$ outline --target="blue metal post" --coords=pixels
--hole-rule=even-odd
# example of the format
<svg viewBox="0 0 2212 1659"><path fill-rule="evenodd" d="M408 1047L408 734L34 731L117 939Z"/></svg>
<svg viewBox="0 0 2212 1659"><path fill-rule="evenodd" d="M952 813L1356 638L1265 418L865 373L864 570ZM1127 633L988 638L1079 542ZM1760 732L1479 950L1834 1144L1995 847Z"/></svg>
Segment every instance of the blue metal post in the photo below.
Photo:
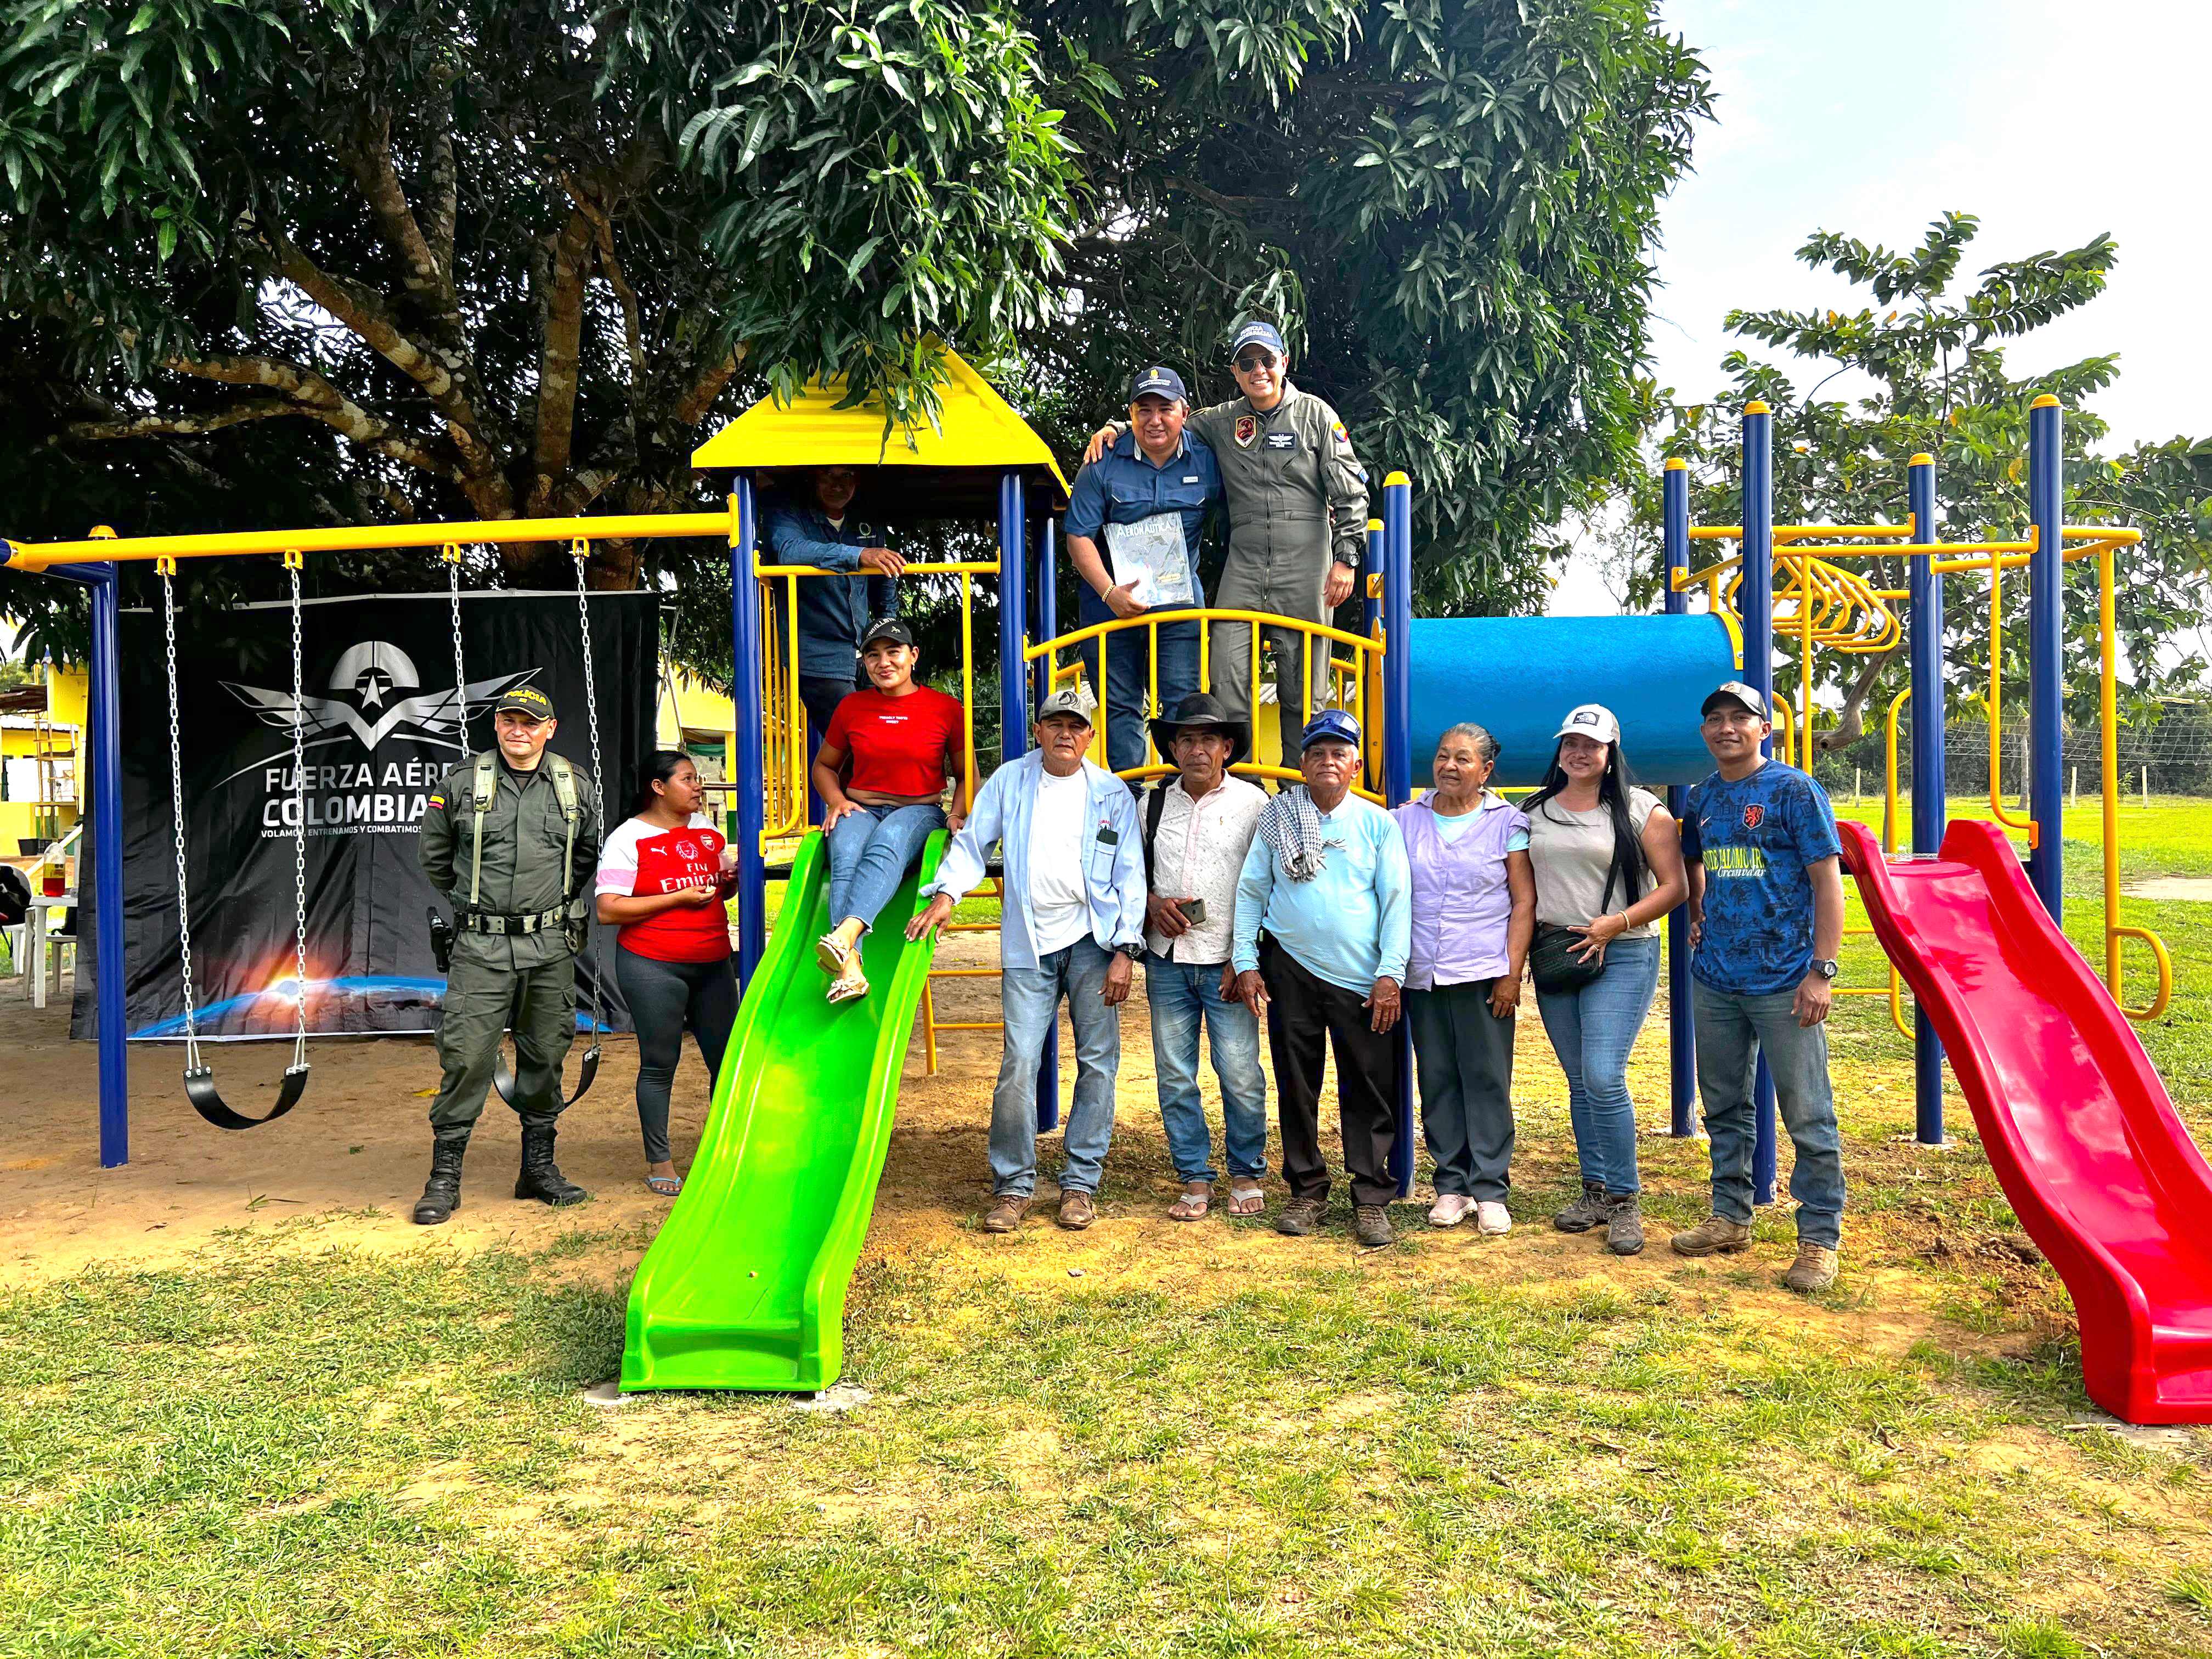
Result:
<svg viewBox="0 0 2212 1659"><path fill-rule="evenodd" d="M1671 1133L1677 1137L1694 1137L1696 1131L1695 1033L1692 1009L1689 969L1690 945L1687 907L1682 904L1668 914L1666 951L1668 978ZM1663 471L1662 531L1666 578L1662 605L1667 615L1680 615L1686 610L1687 595L1675 586L1675 577L1690 568L1689 496L1686 463L1679 458L1669 458ZM1685 810L1686 789L1678 784L1668 790L1668 809L1679 820Z"/></svg>
<svg viewBox="0 0 2212 1659"><path fill-rule="evenodd" d="M1909 575L1911 734L1911 848L1915 854L1929 857L1939 851L1946 828L1942 582L1932 556L1911 556ZM1928 1016L1915 999L1916 1137L1923 1144L1940 1146L1944 1140L1942 1046ZM1929 544L1939 539L1934 458L1923 453L1911 458L1908 473L1909 504L1916 544Z"/></svg>
<svg viewBox="0 0 2212 1659"><path fill-rule="evenodd" d="M1411 631L1412 612L1411 482L1404 471L1393 471L1383 487L1382 621L1385 645L1382 665L1384 735L1383 791L1387 803L1394 808L1412 798L1411 716ZM1414 1079L1409 1024L1401 1014L1398 1041L1397 1122L1389 1165L1401 1200L1411 1194L1414 1161Z"/></svg>
<svg viewBox="0 0 2212 1659"><path fill-rule="evenodd" d="M1743 640L1745 678L1772 710L1772 582L1771 415L1767 405L1755 398L1746 404L1742 422L1741 579L1737 599ZM1771 1204L1776 1194L1777 1136L1775 1096L1771 1073L1763 1053L1758 1063L1754 1088L1756 1133L1753 1174L1755 1204ZM1771 734L1761 750L1771 757Z"/></svg>
<svg viewBox="0 0 2212 1659"><path fill-rule="evenodd" d="M737 969L740 994L749 985L765 946L765 872L762 846L765 806L761 592L754 573L756 525L753 490L750 478L740 472L729 499L734 704L738 753L733 761L738 826L739 918Z"/></svg>
<svg viewBox="0 0 2212 1659"><path fill-rule="evenodd" d="M2028 463L2030 505L2036 543L2030 556L2029 637L2030 641L2030 805L2033 825L2028 876L2054 922L2063 925L2063 697L2062 411L2057 398L2044 393L2031 404Z"/></svg>
<svg viewBox="0 0 2212 1659"><path fill-rule="evenodd" d="M118 568L112 563L57 567L52 574L82 584L88 591L91 624L86 744L88 751L95 963L95 1030L98 1051L98 1109L100 1167L115 1168L129 1162L129 1137L123 829L120 774ZM103 526L94 537L113 535Z"/></svg>
<svg viewBox="0 0 2212 1659"><path fill-rule="evenodd" d="M1040 580L1036 599L1039 640L1049 640L1057 637L1057 520L1048 516L1040 538ZM1051 664L1040 658L1034 678L1033 696L1039 702L1050 692Z"/></svg>
<svg viewBox="0 0 2212 1659"><path fill-rule="evenodd" d="M1001 764L1012 763L1027 750L1030 672L1024 658L1028 588L1026 518L1024 482L1018 471L1009 469L1001 474L999 514L999 638L1002 733ZM1039 1133L1055 1128L1059 1121L1057 1018L1053 1032L1045 1043L1036 1082L1036 1116Z"/></svg>
<svg viewBox="0 0 2212 1659"><path fill-rule="evenodd" d="M1037 599L1039 638L1056 638L1056 521L1048 515L1040 539L1040 583ZM1056 1025L1054 1038L1048 1042L1040 1060L1037 1083L1037 1113L1040 1129L1052 1129L1059 1121L1059 1055ZM1039 702L1053 689L1048 682L1050 667L1042 659L1039 659L1036 693ZM1021 528L1017 525L1017 540L1021 539ZM1014 481L1018 490L1021 483L1017 476Z"/></svg>

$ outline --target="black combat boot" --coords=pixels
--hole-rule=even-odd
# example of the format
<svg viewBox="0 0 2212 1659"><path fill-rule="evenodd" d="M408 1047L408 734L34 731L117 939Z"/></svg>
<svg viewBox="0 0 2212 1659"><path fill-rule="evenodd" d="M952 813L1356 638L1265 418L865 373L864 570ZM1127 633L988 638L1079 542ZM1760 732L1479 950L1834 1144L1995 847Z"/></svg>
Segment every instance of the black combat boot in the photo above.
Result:
<svg viewBox="0 0 2212 1659"><path fill-rule="evenodd" d="M431 1171L422 1194L412 1211L412 1220L418 1224L431 1225L443 1224L460 1205L459 1185L465 1154L471 1132L468 1127L458 1129L441 1128L435 1133Z"/></svg>
<svg viewBox="0 0 2212 1659"><path fill-rule="evenodd" d="M550 1120L535 1121L525 1120L522 1129L521 1167L515 1189L516 1199L534 1199L554 1206L564 1206L581 1202L590 1195L584 1189L565 1180L553 1159L556 1129Z"/></svg>

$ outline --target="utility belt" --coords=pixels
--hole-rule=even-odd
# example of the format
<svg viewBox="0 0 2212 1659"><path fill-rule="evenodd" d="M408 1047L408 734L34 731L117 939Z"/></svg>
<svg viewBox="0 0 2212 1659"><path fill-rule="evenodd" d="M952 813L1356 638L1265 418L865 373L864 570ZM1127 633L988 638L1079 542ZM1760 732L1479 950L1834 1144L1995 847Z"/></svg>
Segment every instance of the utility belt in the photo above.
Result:
<svg viewBox="0 0 2212 1659"><path fill-rule="evenodd" d="M564 926L570 917L566 905L535 913L501 913L464 906L457 911L456 924L463 931L503 936L514 935L528 936Z"/></svg>

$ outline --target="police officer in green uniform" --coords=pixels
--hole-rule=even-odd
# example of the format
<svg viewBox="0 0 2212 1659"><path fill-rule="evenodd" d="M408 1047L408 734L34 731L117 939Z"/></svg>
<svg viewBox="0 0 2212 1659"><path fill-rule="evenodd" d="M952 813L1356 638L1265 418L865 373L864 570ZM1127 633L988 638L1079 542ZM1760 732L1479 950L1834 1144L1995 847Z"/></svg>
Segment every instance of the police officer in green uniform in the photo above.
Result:
<svg viewBox="0 0 2212 1659"><path fill-rule="evenodd" d="M1317 623L1327 622L1350 595L1366 548L1368 477L1353 450L1346 428L1330 404L1289 382L1285 343L1274 325L1255 319L1238 328L1231 343L1231 367L1240 397L1190 414L1186 428L1211 447L1220 468L1230 520L1230 545L1224 573L1211 603L1217 608L1249 610ZM1296 630L1262 626L1275 654L1283 764L1294 767L1310 711L1299 688L1310 674L1311 709L1322 708L1328 689L1325 653L1317 650L1308 665L1304 635ZM1250 625L1218 623L1211 643L1212 691L1236 720L1250 721L1252 697ZM1117 422L1095 434L1084 458L1089 463L1126 428Z"/></svg>
<svg viewBox="0 0 2212 1659"><path fill-rule="evenodd" d="M429 1113L434 1132L433 1170L412 1218L421 1224L442 1224L459 1206L462 1160L497 1062L502 1030L511 1024L518 1050L514 1106L521 1119L523 1158L514 1196L561 1206L588 1196L562 1176L555 1162L556 1120L562 1107L562 1068L574 1033L575 956L582 947L599 847L593 778L546 747L558 724L545 693L526 684L507 691L493 705L497 747L450 774L431 796L418 827L420 862L431 884L454 904L450 966L438 1041L443 1081Z"/></svg>

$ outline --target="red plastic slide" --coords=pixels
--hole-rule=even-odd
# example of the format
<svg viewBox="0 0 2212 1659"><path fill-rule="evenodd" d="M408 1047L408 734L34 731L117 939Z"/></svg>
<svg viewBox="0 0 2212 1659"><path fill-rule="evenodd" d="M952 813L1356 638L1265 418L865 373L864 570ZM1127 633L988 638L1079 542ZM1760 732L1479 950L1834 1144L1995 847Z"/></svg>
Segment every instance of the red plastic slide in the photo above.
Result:
<svg viewBox="0 0 2212 1659"><path fill-rule="evenodd" d="M2057 1268L2076 1304L2087 1392L2106 1410L2133 1424L2212 1423L2212 1175L2130 1027L2100 981L2042 908L2002 830L1984 821L1952 823L1937 858L1888 861L1864 825L1841 823L1844 862L1855 875L1875 933L1939 1033L1994 1169L2025 1229Z"/></svg>

